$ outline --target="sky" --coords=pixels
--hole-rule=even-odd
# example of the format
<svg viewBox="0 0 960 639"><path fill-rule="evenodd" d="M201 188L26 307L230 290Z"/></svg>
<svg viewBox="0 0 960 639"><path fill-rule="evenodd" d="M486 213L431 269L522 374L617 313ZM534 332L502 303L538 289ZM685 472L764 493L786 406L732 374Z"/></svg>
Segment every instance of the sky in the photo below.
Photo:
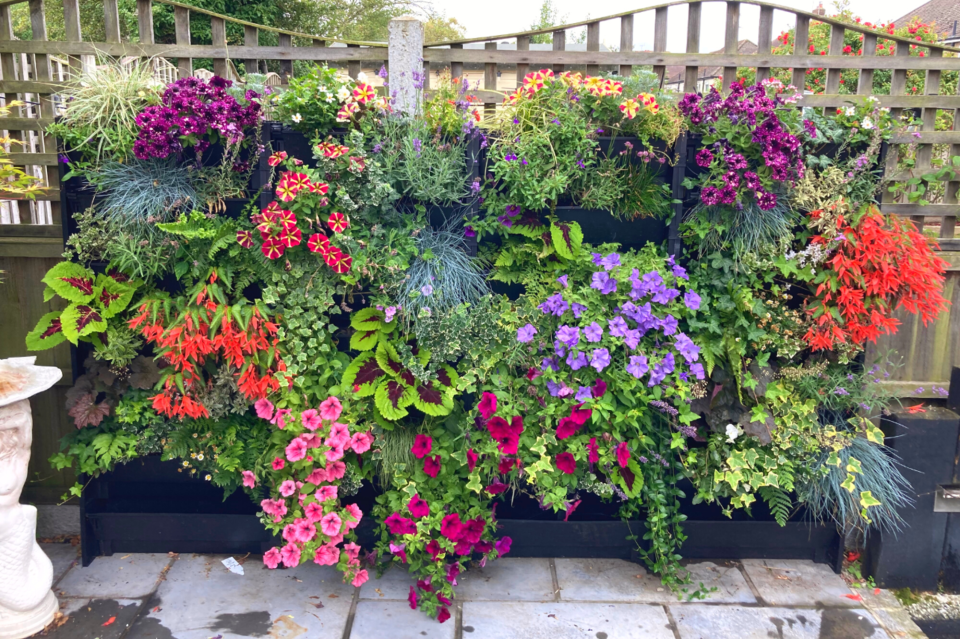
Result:
<svg viewBox="0 0 960 639"><path fill-rule="evenodd" d="M540 0L431 0L432 7L448 17L454 17L466 28L468 38L511 33L526 30L539 18ZM552 0L565 24L658 4L664 0ZM853 13L870 22L885 22L899 18L912 9L920 6L927 0L849 0L849 6ZM722 48L724 40L725 8L724 2L704 2L702 12L700 52L710 52ZM686 6L671 7L668 17L668 52L684 52L686 37ZM653 49L653 10L634 17L634 50ZM741 10L739 39L748 39L756 43L759 26L759 7L742 3ZM619 47L619 20L612 20L601 24L601 42ZM794 19L788 14L775 10L773 37L794 26ZM811 11L817 6L817 0L775 0L773 4ZM824 2L828 15L834 12L832 0Z"/></svg>

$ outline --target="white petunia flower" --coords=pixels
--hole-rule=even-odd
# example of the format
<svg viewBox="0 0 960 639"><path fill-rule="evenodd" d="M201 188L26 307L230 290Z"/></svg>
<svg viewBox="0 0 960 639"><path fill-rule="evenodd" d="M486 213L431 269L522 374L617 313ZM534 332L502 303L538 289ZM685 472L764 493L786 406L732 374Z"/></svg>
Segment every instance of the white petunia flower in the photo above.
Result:
<svg viewBox="0 0 960 639"><path fill-rule="evenodd" d="M362 71L358 73L356 80L359 82L367 83L367 75L363 72Z"/></svg>
<svg viewBox="0 0 960 639"><path fill-rule="evenodd" d="M351 93L349 89L345 86L341 86L337 93L337 97L341 102L346 100L350 97Z"/></svg>
<svg viewBox="0 0 960 639"><path fill-rule="evenodd" d="M732 423L728 423L726 427L727 442L734 443L737 438L742 434L742 430L739 426Z"/></svg>

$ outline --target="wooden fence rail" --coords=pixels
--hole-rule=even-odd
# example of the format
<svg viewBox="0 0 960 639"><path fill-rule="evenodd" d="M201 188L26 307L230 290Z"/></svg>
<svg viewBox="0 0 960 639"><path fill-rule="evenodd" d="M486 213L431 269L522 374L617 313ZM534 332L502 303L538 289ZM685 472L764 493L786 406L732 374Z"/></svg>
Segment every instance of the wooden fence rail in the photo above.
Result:
<svg viewBox="0 0 960 639"><path fill-rule="evenodd" d="M891 76L889 93L875 96L895 114L909 109L919 117L918 129L895 139L887 156L887 176L901 182L928 171L937 156L960 154L960 94L944 92L946 74L960 74L960 50L945 46L922 44L923 57L910 54L915 41L768 2L724 0L723 48L715 53L700 52L705 28L703 0L681 0L545 29L444 42L421 43L427 89L431 73L446 68L454 78L474 74L477 96L488 113L502 102L504 91L518 85L530 69L581 70L591 74L613 72L625 75L649 66L664 85L670 68L680 69L683 91L703 89L703 68L719 68L717 84L727 86L745 69L755 70L757 80L784 75L803 88L809 69L825 69L824 94L803 94L799 107L836 108L857 96L841 94L842 72L856 71L858 96L874 95L879 70ZM81 33L79 0L63 0L64 39L49 40L45 0L0 0L0 100L23 100L29 104L0 122L0 129L30 144L10 155L14 162L43 177L50 188L41 199L50 215L18 212L14 203L7 224L0 224L0 269L5 271L0 289L0 357L26 354L22 337L52 304L43 302L40 278L62 252L56 141L43 130L56 117L63 81L80 70L85 56L99 56L173 59L180 77L194 74L196 60L210 60L216 74L229 75L239 64L247 74L259 70L267 60L285 84L296 73L295 62L326 63L344 67L351 77L386 64L391 54L386 42L353 41L257 25L171 0L137 0L137 42L123 41L117 0L104 0L105 42L85 42ZM870 348L873 356L894 347L909 359L893 386L905 394L915 394L915 386L946 385L950 367L960 362L960 309L925 329L907 320L899 335ZM923 207L886 193L881 207L887 212L910 217L929 234L937 236L952 264L947 295L960 301L956 279L960 279L960 239L954 236L959 209L960 180L948 180L941 202ZM49 498L43 486L61 486L64 478L49 471L45 460L62 434L73 427L63 410L62 387L38 402L50 415L39 427L33 467L42 479L31 488L38 499ZM785 55L774 55L774 20L777 13L787 15L801 49ZM173 7L175 42L158 44L153 17L154 3ZM754 55L739 50L745 8L759 6L759 22ZM686 35L683 52L667 51L668 21L686 10ZM819 22L831 26L827 55L810 55L806 48L811 28ZM14 38L12 8L26 3L33 38L22 41ZM635 30L639 20L652 19L653 50L635 50ZM192 43L191 15L210 20L211 43ZM603 50L600 28L611 23L619 34L619 51ZM40 362L69 368L66 346L39 355ZM844 36L852 33L863 37L862 55L844 55ZM907 95L908 73L924 77L922 94ZM897 165L903 153L910 153L917 165L907 171ZM573 46L570 30L585 30L585 44ZM275 33L277 45L260 46L262 33ZM895 55L878 56L879 44L896 46ZM532 44L537 35L551 35L552 45ZM228 42L228 34L242 31L242 42ZM936 130L943 121L953 122L949 130ZM390 82L412 82L410 75ZM68 374L62 384L73 383Z"/></svg>

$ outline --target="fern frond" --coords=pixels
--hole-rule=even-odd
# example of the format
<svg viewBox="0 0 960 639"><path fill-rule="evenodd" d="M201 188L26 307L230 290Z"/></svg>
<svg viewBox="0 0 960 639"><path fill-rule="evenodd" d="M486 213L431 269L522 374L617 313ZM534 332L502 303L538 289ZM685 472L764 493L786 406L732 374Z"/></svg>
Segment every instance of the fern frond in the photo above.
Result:
<svg viewBox="0 0 960 639"><path fill-rule="evenodd" d="M770 509L777 523L781 526L785 526L790 516L793 505L793 500L783 489L772 486L761 486L758 491Z"/></svg>

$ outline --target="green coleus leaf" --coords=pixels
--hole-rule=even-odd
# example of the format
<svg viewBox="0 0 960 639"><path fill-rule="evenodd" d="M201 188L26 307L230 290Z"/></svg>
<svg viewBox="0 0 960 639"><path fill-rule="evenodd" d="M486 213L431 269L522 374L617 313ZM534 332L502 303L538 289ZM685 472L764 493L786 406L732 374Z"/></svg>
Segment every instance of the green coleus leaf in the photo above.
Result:
<svg viewBox="0 0 960 639"><path fill-rule="evenodd" d="M550 233L553 246L559 256L568 259L573 259L579 254L583 239L583 234L579 225L575 222L564 222L556 221L551 224Z"/></svg>
<svg viewBox="0 0 960 639"><path fill-rule="evenodd" d="M396 421L408 415L407 407L413 403L415 394L413 388L393 379L385 379L378 384L375 394L375 405L386 420Z"/></svg>
<svg viewBox="0 0 960 639"><path fill-rule="evenodd" d="M113 317L127 308L132 300L136 287L127 283L121 283L110 277L102 274L97 276L94 291L94 297L101 307L101 314L105 320Z"/></svg>
<svg viewBox="0 0 960 639"><path fill-rule="evenodd" d="M509 232L519 234L527 237L531 239L536 239L542 237L547 230L546 225L539 219L539 215L535 212L526 209L518 219L514 220L512 225L508 230Z"/></svg>
<svg viewBox="0 0 960 639"><path fill-rule="evenodd" d="M376 389L377 382L387 375L378 364L373 352L368 351L356 357L345 370L340 384L346 388L351 388L355 390L355 394L360 397L365 397L373 395Z"/></svg>
<svg viewBox="0 0 960 639"><path fill-rule="evenodd" d="M454 404L451 393L447 392L438 382L432 380L426 384L418 384L415 389L414 404L417 408L428 415L437 416L441 416L449 414L453 411Z"/></svg>
<svg viewBox="0 0 960 639"><path fill-rule="evenodd" d="M46 314L40 320L36 326L26 337L26 343L27 349L33 351L51 348L65 341L66 337L62 329L61 318L61 311L55 311Z"/></svg>
<svg viewBox="0 0 960 639"><path fill-rule="evenodd" d="M350 326L358 331L367 331L380 329L385 323L385 317L384 312L374 307L368 307L355 312L351 317Z"/></svg>
<svg viewBox="0 0 960 639"><path fill-rule="evenodd" d="M615 468L613 472L613 477L616 482L629 497L634 498L639 496L644 483L642 471L637 461L631 458L628 463L626 468Z"/></svg>
<svg viewBox="0 0 960 639"><path fill-rule="evenodd" d="M61 297L72 302L80 303L89 302L94 299L95 276L94 272L79 265L71 262L61 262L48 271L42 281Z"/></svg>
<svg viewBox="0 0 960 639"><path fill-rule="evenodd" d="M370 351L377 347L383 333L378 329L372 330L358 330L351 336L350 343L350 349L358 351Z"/></svg>
<svg viewBox="0 0 960 639"><path fill-rule="evenodd" d="M406 370L396 350L393 345L386 341L381 341L376 350L376 359L382 369L392 376L399 376Z"/></svg>
<svg viewBox="0 0 960 639"><path fill-rule="evenodd" d="M107 323L103 318L98 308L87 304L71 304L60 316L63 333L68 340L77 345L78 339L92 333L106 331Z"/></svg>

